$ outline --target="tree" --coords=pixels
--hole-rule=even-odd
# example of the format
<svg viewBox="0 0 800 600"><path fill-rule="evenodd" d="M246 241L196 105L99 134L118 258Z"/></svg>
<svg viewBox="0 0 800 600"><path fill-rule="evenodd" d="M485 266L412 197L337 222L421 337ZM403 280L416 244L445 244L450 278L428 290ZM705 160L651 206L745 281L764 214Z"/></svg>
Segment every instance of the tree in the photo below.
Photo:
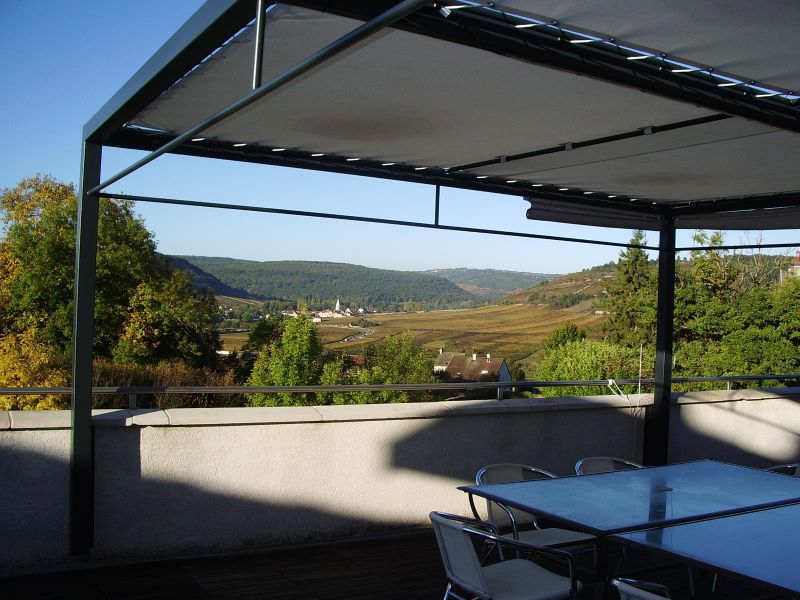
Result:
<svg viewBox="0 0 800 600"><path fill-rule="evenodd" d="M579 329L574 323L570 322L553 331L543 343L543 350L548 351L559 347L574 341L580 341L586 338L586 332Z"/></svg>
<svg viewBox="0 0 800 600"><path fill-rule="evenodd" d="M180 276L165 258L157 254L155 242L141 220L134 215L132 203L101 198L99 204L94 321L94 352L96 357L110 357L121 343L128 346L128 351L117 350L117 357L139 361L149 358L178 358L210 365L219 342L216 333L209 326L217 310L207 293L195 292L185 274ZM67 366L71 352L74 268L77 210L77 199L74 187L45 176L36 176L22 181L14 188L3 190L0 205L6 235L0 246L0 322L6 331L23 332L33 327L37 340L48 346L52 363ZM160 332L158 344L153 341L156 329ZM146 323L150 332L142 329Z"/></svg>
<svg viewBox="0 0 800 600"><path fill-rule="evenodd" d="M216 361L216 351L220 346L219 338L213 318L216 304L214 295L209 291L192 292L192 278L184 271L173 270L164 278L151 282L143 282L138 285L129 302L129 317L125 323L121 337L113 351L113 356L118 362L144 364L152 360L180 359L195 367L212 367Z"/></svg>
<svg viewBox="0 0 800 600"><path fill-rule="evenodd" d="M656 278L653 266L649 263L646 252L639 248L628 248L621 253L615 268L615 277L609 281L607 288L608 296L603 305L609 313L609 318L603 328L609 333L609 341L637 349L642 345L647 346L655 346L656 304ZM643 230L636 230L629 243L641 245L647 244Z"/></svg>
<svg viewBox="0 0 800 600"><path fill-rule="evenodd" d="M322 367L321 360L323 348L318 338L311 318L305 313L301 313L295 318L287 320L280 340L264 347L257 358L248 382L249 386L275 386L314 385L318 383ZM277 394L255 393L248 396L251 406L287 406L313 404L314 394L306 393L299 394L281 393Z"/></svg>
<svg viewBox="0 0 800 600"><path fill-rule="evenodd" d="M249 331L247 340L241 349L243 353L248 352L257 352L266 345L271 344L277 341L281 338L284 328L286 319L281 314L275 314L261 320Z"/></svg>
<svg viewBox="0 0 800 600"><path fill-rule="evenodd" d="M7 334L0 337L0 387L57 387L66 386L69 380L67 371L52 363L49 353L49 347L38 340L35 328L31 327L21 332ZM0 410L65 409L69 407L69 395L24 395L12 396L0 396Z"/></svg>
<svg viewBox="0 0 800 600"><path fill-rule="evenodd" d="M544 353L536 369L535 379L541 381L558 381L637 378L639 370L639 349L628 348L606 341L598 341L585 339L580 341L572 341L557 347L552 348ZM602 388L594 387L556 387L542 387L542 395L553 397L571 395L595 395L603 393ZM652 376L652 355L647 355L642 363L648 366L641 375L645 378Z"/></svg>

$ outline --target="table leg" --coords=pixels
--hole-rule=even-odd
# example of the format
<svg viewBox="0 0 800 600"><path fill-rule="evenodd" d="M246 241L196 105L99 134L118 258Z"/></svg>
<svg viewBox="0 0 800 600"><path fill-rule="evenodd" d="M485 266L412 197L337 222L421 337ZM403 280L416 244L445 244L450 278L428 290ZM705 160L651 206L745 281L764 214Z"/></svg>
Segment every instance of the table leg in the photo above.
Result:
<svg viewBox="0 0 800 600"><path fill-rule="evenodd" d="M595 600L605 600L607 597L609 575L608 570L608 544L606 540L599 536L596 541L595 558L595 569L596 579L594 588L594 596Z"/></svg>

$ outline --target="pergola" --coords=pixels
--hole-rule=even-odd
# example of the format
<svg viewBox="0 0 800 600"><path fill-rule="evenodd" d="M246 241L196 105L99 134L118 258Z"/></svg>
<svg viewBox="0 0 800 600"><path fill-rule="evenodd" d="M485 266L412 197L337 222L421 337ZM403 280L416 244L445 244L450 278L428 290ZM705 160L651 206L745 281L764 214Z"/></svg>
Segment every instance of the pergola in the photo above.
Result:
<svg viewBox="0 0 800 600"><path fill-rule="evenodd" d="M658 255L659 271L655 397L645 421L644 461L662 465L667 460L676 250L675 229L792 229L800 226L800 91L799 4L794 0L755 3L750 0L696 0L681 6L656 0L523 0L445 3L426 0L288 0L277 4L261 0L209 0L84 126L76 266L70 510L70 548L72 554L85 554L92 545L92 449L91 430L92 332L98 203L102 190L161 155L171 153L325 171L428 184L436 187L434 220L424 223L102 192L107 197L564 240L555 236L448 226L439 222L439 189L449 187L520 196L529 201L528 219L659 231ZM102 146L152 151L110 179L100 181Z"/></svg>

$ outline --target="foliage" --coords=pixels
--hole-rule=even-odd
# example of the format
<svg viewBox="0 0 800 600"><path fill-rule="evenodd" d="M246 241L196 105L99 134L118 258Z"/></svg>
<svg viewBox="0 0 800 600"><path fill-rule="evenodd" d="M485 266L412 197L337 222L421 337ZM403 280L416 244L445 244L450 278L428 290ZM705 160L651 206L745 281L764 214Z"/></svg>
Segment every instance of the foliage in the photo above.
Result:
<svg viewBox="0 0 800 600"><path fill-rule="evenodd" d="M124 364L101 358L94 361L93 378L93 386L130 387L235 386L234 373L232 369L223 370L193 367L182 361L174 360L165 360L143 365L128 363ZM243 394L216 394L198 393L176 394L157 393L138 395L137 406L141 408L172 408L245 406L246 402ZM93 407L98 408L125 408L129 405L127 395L105 394L96 394L93 399Z"/></svg>
<svg viewBox="0 0 800 600"><path fill-rule="evenodd" d="M475 295L482 298L499 299L511 292L531 287L552 278L554 274L533 273L488 269L454 268L456 269L437 269L426 271L424 273L444 278Z"/></svg>
<svg viewBox="0 0 800 600"><path fill-rule="evenodd" d="M540 381L578 381L604 379L622 379L635 377L639 368L639 349L628 348L606 341L584 339L579 341L571 341L551 348L545 351L537 367L534 379ZM551 397L581 395L597 395L603 393L602 388L595 386L573 387L557 386L541 388L542 395ZM649 372L643 372L643 377L652 377L652 356L643 364L650 365Z"/></svg>
<svg viewBox="0 0 800 600"><path fill-rule="evenodd" d="M191 278L183 271L172 271L165 277L154 282L143 282L138 285L129 302L128 311L130 316L125 324L121 337L113 352L114 357L118 362L142 364L152 360L165 360L177 358L197 367L214 364L215 352L220 346L219 339L213 319L216 303L210 291L191 291Z"/></svg>
<svg viewBox="0 0 800 600"><path fill-rule="evenodd" d="M37 331L32 327L19 332L8 333L0 337L0 387L62 387L67 385L69 380L66 370L52 364L48 346L37 339ZM64 409L69 408L69 395L10 395L0 397L0 410L25 410Z"/></svg>
<svg viewBox="0 0 800 600"><path fill-rule="evenodd" d="M294 304L299 298L312 310L331 308L339 298L342 307L361 308L372 310L401 310L404 302L413 302L421 309L462 307L474 305L475 297L443 278L426 274L376 269L350 264L303 261L284 261L262 262L216 257L182 256L178 258L191 264L230 287L245 290L251 297L267 300L290 301Z"/></svg>
<svg viewBox="0 0 800 600"><path fill-rule="evenodd" d="M553 331L543 343L543 350L547 351L555 349L570 342L581 341L586 338L586 332L579 329L574 323L570 322Z"/></svg>
<svg viewBox="0 0 800 600"><path fill-rule="evenodd" d="M555 309L565 309L578 304L581 302L594 298L593 294L581 293L572 293L557 297L548 302L549 307Z"/></svg>
<svg viewBox="0 0 800 600"><path fill-rule="evenodd" d="M115 357L136 362L177 358L187 360L196 366L213 364L218 343L217 335L211 324L216 310L213 299L208 293L194 292L188 276L174 269L155 252L155 242L141 220L134 215L131 203L99 199L94 321L94 351L96 357ZM3 190L0 201L6 236L0 244L0 322L4 330L21 333L32 327L37 341L46 346L50 361L64 369L68 364L71 351L77 199L73 186L60 183L47 176L36 176L22 181L15 188Z"/></svg>
<svg viewBox="0 0 800 600"><path fill-rule="evenodd" d="M371 385L413 383L432 383L436 381L433 372L433 360L429 355L417 342L411 332L406 332L390 336L366 348L364 356L364 366L347 369L344 359L340 357L325 365L323 373L323 381L325 385L344 384L364 384ZM380 392L342 392L323 395L322 402L340 404L394 403L422 401L432 399L428 392L400 391L382 391Z"/></svg>
<svg viewBox="0 0 800 600"><path fill-rule="evenodd" d="M322 368L321 360L323 348L317 337L314 325L307 314L301 314L294 318L286 321L280 340L264 347L255 362L248 384L252 386L271 386L314 385L318 383ZM250 404L254 406L287 406L313 404L314 395L307 393L292 394L288 393L255 393L248 395Z"/></svg>
<svg viewBox="0 0 800 600"><path fill-rule="evenodd" d="M654 267L648 260L646 252L639 248L628 248L621 253L615 269L615 277L609 280L607 287L608 297L601 305L609 312L609 317L603 328L608 332L610 341L626 347L637 348L641 346L652 347L655 343L656 306L657 296L657 280ZM639 245L647 244L644 231L639 230L635 232L629 243Z"/></svg>

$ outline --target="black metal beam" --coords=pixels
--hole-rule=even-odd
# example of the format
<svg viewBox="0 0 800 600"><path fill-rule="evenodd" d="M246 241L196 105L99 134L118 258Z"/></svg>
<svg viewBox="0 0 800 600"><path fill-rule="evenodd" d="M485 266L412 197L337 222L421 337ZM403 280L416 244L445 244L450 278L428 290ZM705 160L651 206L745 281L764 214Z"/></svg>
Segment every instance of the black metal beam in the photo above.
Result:
<svg viewBox="0 0 800 600"><path fill-rule="evenodd" d="M717 212L723 212L760 209L770 209L796 207L800 207L800 192L793 191L791 192L775 193L735 197L728 197L716 198L685 202L678 202L673 205L671 210L676 217Z"/></svg>
<svg viewBox="0 0 800 600"><path fill-rule="evenodd" d="M107 136L118 130L166 90L253 19L256 12L256 0L209 0L172 36L84 126L83 139L102 144Z"/></svg>
<svg viewBox="0 0 800 600"><path fill-rule="evenodd" d="M330 219L379 224L403 226L459 232L506 236L511 237L580 243L623 248L637 248L653 250L658 249L651 246L577 238L501 230L445 225L430 223L368 217L353 215L318 212L224 203L208 202L112 193L104 193L102 197L138 202L145 202L253 212Z"/></svg>
<svg viewBox="0 0 800 600"><path fill-rule="evenodd" d="M484 160L454 167L453 171L472 169L493 165L512 162L529 158L600 145L652 134L701 125L731 118L731 115L718 114L705 117L644 128L603 137L567 143L552 147L533 150L522 153Z"/></svg>
<svg viewBox="0 0 800 600"><path fill-rule="evenodd" d="M672 383L672 362L674 322L675 272L675 229L672 219L664 218L660 234L658 262L658 293L657 318L656 357L654 379L654 404L647 410L645 418L643 449L643 460L645 464L651 466L668 464L669 429Z"/></svg>
<svg viewBox="0 0 800 600"><path fill-rule="evenodd" d="M78 197L78 211L75 269L72 380L70 473L69 504L69 554L74 555L88 554L93 542L94 500L94 461L91 417L92 403L92 385L94 294L99 200L85 192L99 183L101 166L101 146L88 142L83 142L80 187Z"/></svg>
<svg viewBox="0 0 800 600"><path fill-rule="evenodd" d="M599 193L588 198L580 188L572 188L568 193L559 191L560 185L556 184L532 187L529 182L521 181L509 184L505 177L488 177L484 179L477 179L474 174L433 168L418 170L410 165L394 164L385 167L380 161L365 159L350 162L344 157L329 155L314 157L308 152L289 150L274 152L271 148L251 146L241 149L232 147L230 143L205 140L201 143L189 143L169 150L174 154L296 168L370 177L453 188L524 197L535 197L556 200L579 207L605 206L623 209L635 214L663 214L662 208L665 204L655 205L648 203L631 204L627 196L622 195L614 199L603 198ZM106 146L144 150L153 150L175 138L171 134L127 128L108 138Z"/></svg>

